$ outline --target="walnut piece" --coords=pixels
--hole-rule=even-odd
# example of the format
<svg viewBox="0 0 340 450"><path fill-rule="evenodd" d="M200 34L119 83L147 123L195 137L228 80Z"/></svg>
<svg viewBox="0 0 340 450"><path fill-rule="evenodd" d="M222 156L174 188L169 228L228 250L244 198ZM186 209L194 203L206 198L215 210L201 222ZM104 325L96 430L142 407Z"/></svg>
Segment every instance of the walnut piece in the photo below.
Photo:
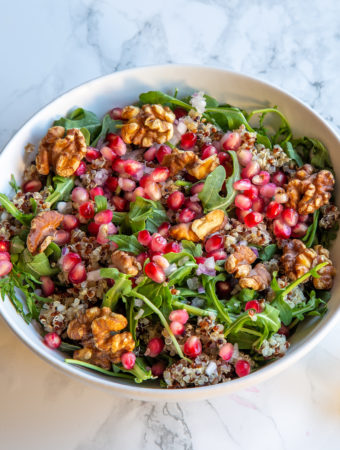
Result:
<svg viewBox="0 0 340 450"><path fill-rule="evenodd" d="M283 248L283 254L281 258L281 262L284 267L285 273L291 280L295 280L303 275L309 271L313 267L313 263L316 257L316 252L312 249L306 247L302 241L297 239L293 239L288 241Z"/></svg>
<svg viewBox="0 0 340 450"><path fill-rule="evenodd" d="M261 291L268 288L271 281L271 276L264 264L258 262L253 269L251 269L248 275L240 279L239 284L242 289L245 288Z"/></svg>
<svg viewBox="0 0 340 450"><path fill-rule="evenodd" d="M219 164L220 164L217 155L212 155L204 160L198 159L195 164L191 167L188 168L188 173L193 176L197 179L200 180L206 178L212 171L216 169Z"/></svg>
<svg viewBox="0 0 340 450"><path fill-rule="evenodd" d="M73 340L80 340L84 348L74 352L74 358L92 363L108 369L110 368L112 363L119 363L123 353L134 349L135 343L130 332L117 333L127 326L127 320L123 315L114 313L109 308L105 307L101 308L93 307L79 314L77 318L71 321L67 330L68 337Z"/></svg>
<svg viewBox="0 0 340 450"><path fill-rule="evenodd" d="M41 212L32 220L31 225L30 231L27 237L27 247L29 251L33 254L35 254L39 247L39 253L43 252L52 241L56 233L56 230L61 223L63 219L63 215L56 211L52 210L51 211Z"/></svg>
<svg viewBox="0 0 340 450"><path fill-rule="evenodd" d="M321 170L320 172L312 174L312 167L309 165L305 165L296 172L294 179L290 180L286 189L289 199L286 206L297 210L299 214L304 215L310 214L312 213L324 205L328 204L335 181L331 172L327 170Z"/></svg>
<svg viewBox="0 0 340 450"><path fill-rule="evenodd" d="M83 158L85 157L87 149L85 138L81 131L78 129L68 129L65 138L65 128L58 126L56 126L49 129L46 135L40 143L37 157L36 158L36 163L38 171L41 175L47 175L51 167L59 176L68 177L74 174Z"/></svg>
<svg viewBox="0 0 340 450"><path fill-rule="evenodd" d="M138 262L135 257L121 250L116 250L116 251L112 253L111 258L112 263L114 267L118 269L119 271L128 275L134 276L137 275L140 269Z"/></svg>
<svg viewBox="0 0 340 450"><path fill-rule="evenodd" d="M170 172L170 177L172 177L184 169L188 167L192 167L199 160L196 154L192 151L184 151L176 148L172 150L171 154L165 155L162 161L162 165L168 167Z"/></svg>
<svg viewBox="0 0 340 450"><path fill-rule="evenodd" d="M130 106L123 108L122 115L123 119L128 119L128 122L122 126L121 135L125 143L130 144L132 143L142 147L150 147L155 143L162 144L171 139L173 135L173 123L175 119L175 115L169 107L156 104L151 105L147 104L140 109L136 107Z"/></svg>
<svg viewBox="0 0 340 450"><path fill-rule="evenodd" d="M317 255L314 262L314 266L324 262L328 262L328 264L319 270L318 273L321 276L318 278L313 278L313 284L316 289L324 290L328 290L332 288L333 284L333 280L336 274L336 270L334 267L332 262L329 257L329 251L320 245L315 245L314 249Z"/></svg>
<svg viewBox="0 0 340 450"><path fill-rule="evenodd" d="M217 209L210 212L206 215L199 219L194 220L191 225L191 230L197 235L200 240L204 240L208 236L213 233L219 230L223 227L225 220L225 215L223 211Z"/></svg>
<svg viewBox="0 0 340 450"><path fill-rule="evenodd" d="M339 209L334 205L326 205L322 207L321 206L322 217L319 221L319 223L320 227L326 229L330 229L338 222L340 215Z"/></svg>
<svg viewBox="0 0 340 450"><path fill-rule="evenodd" d="M196 234L191 230L191 223L182 223L172 227L170 230L170 236L175 239L179 241L182 240L188 240L194 242L199 242L200 240Z"/></svg>
<svg viewBox="0 0 340 450"><path fill-rule="evenodd" d="M241 278L245 277L250 273L251 269L251 264L255 261L257 257L251 248L244 245L233 245L235 251L226 259L225 268L228 273L233 274L237 278Z"/></svg>

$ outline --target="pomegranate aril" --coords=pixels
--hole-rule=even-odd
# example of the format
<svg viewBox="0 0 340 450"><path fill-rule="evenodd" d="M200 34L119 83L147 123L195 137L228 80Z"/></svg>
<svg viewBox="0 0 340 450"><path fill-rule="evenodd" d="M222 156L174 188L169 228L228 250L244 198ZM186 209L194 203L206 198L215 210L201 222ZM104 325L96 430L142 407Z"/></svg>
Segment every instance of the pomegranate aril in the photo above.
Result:
<svg viewBox="0 0 340 450"><path fill-rule="evenodd" d="M259 198L255 198L252 203L252 210L256 212L262 213L264 210L264 205L265 207L264 200L262 198L258 197Z"/></svg>
<svg viewBox="0 0 340 450"><path fill-rule="evenodd" d="M279 216L283 210L283 206L280 204L274 201L271 201L267 206L266 210L266 214L267 218L272 219L273 219Z"/></svg>
<svg viewBox="0 0 340 450"><path fill-rule="evenodd" d="M57 349L61 344L61 340L60 336L56 333L54 332L50 332L45 335L43 339L44 344L51 349Z"/></svg>
<svg viewBox="0 0 340 450"><path fill-rule="evenodd" d="M183 334L184 334L185 330L185 325L177 321L173 321L171 322L170 323L170 328L173 333L175 336L179 336Z"/></svg>
<svg viewBox="0 0 340 450"><path fill-rule="evenodd" d="M150 175L152 181L157 182L162 182L166 181L169 177L170 172L168 168L166 167L159 167L155 169L154 170Z"/></svg>
<svg viewBox="0 0 340 450"><path fill-rule="evenodd" d="M66 273L72 270L77 264L81 263L81 258L78 254L73 252L70 252L63 256L61 261L62 269Z"/></svg>
<svg viewBox="0 0 340 450"><path fill-rule="evenodd" d="M112 210L107 209L99 212L94 216L94 222L101 225L103 224L107 224L111 222L113 217L113 213Z"/></svg>
<svg viewBox="0 0 340 450"><path fill-rule="evenodd" d="M103 188L102 188L98 186L93 188L90 191L90 198L93 200L95 200L95 197L99 195L103 196L104 194Z"/></svg>
<svg viewBox="0 0 340 450"><path fill-rule="evenodd" d="M298 222L299 216L296 210L295 210L291 208L288 208L284 209L281 216L283 221L288 225L291 227L294 227Z"/></svg>
<svg viewBox="0 0 340 450"><path fill-rule="evenodd" d="M150 244L151 240L151 236L149 232L150 231L144 230L141 231L140 230L137 236L137 239L140 244L144 246L148 246Z"/></svg>
<svg viewBox="0 0 340 450"><path fill-rule="evenodd" d="M114 192L115 192L118 186L118 178L114 177L108 177L108 178L105 183L105 186L109 191Z"/></svg>
<svg viewBox="0 0 340 450"><path fill-rule="evenodd" d="M158 265L164 270L166 270L169 266L170 265L167 259L165 258L161 255L156 255L152 256L152 261L156 263Z"/></svg>
<svg viewBox="0 0 340 450"><path fill-rule="evenodd" d="M171 154L172 151L170 147L166 145L161 145L156 152L156 158L160 164L162 164L163 158L167 155Z"/></svg>
<svg viewBox="0 0 340 450"><path fill-rule="evenodd" d="M42 184L40 180L29 180L31 181L27 181L23 186L23 191L24 193L31 192L37 192L41 190L42 186Z"/></svg>
<svg viewBox="0 0 340 450"><path fill-rule="evenodd" d="M267 184L260 187L260 195L263 197L267 198L271 198L275 195L277 187L275 184L271 183L267 183Z"/></svg>
<svg viewBox="0 0 340 450"><path fill-rule="evenodd" d="M259 186L262 186L270 182L270 176L269 172L265 171L260 171L260 173L256 175L252 178L252 183Z"/></svg>
<svg viewBox="0 0 340 450"><path fill-rule="evenodd" d="M215 261L224 260L227 258L227 254L224 250L220 249L218 250L216 250L209 253L207 253L207 257L213 257Z"/></svg>
<svg viewBox="0 0 340 450"><path fill-rule="evenodd" d="M238 376L241 377L248 375L250 372L250 365L248 361L244 360L238 360L235 365L235 371Z"/></svg>
<svg viewBox="0 0 340 450"><path fill-rule="evenodd" d="M249 210L242 210L238 208L235 209L236 215L237 217L240 222L244 222L244 220L245 216L249 214L249 213L253 211Z"/></svg>
<svg viewBox="0 0 340 450"><path fill-rule="evenodd" d="M81 161L78 167L75 172L75 175L78 176L84 175L86 172L86 163L83 161Z"/></svg>
<svg viewBox="0 0 340 450"><path fill-rule="evenodd" d="M0 260L0 277L2 277L8 275L11 271L13 267L12 263L6 259L4 260Z"/></svg>
<svg viewBox="0 0 340 450"><path fill-rule="evenodd" d="M166 254L171 252L175 253L179 253L181 252L181 248L180 244L179 244L175 242L171 242L167 244L164 250L165 255Z"/></svg>
<svg viewBox="0 0 340 450"><path fill-rule="evenodd" d="M252 309L253 309L257 312L255 313L259 313L261 312L261 308L260 303L256 300L250 300L252 301L248 301L245 306L245 311Z"/></svg>
<svg viewBox="0 0 340 450"><path fill-rule="evenodd" d="M176 107L173 112L174 112L175 115L177 120L183 117L184 117L188 114L186 110L185 109L180 107Z"/></svg>
<svg viewBox="0 0 340 450"><path fill-rule="evenodd" d="M305 223L307 223L309 220L309 216L308 214L306 215L299 215L299 217L298 222Z"/></svg>
<svg viewBox="0 0 340 450"><path fill-rule="evenodd" d="M156 337L149 340L147 347L145 354L145 356L148 356L153 358L158 356L162 351L164 347L164 341L163 339L159 337Z"/></svg>
<svg viewBox="0 0 340 450"><path fill-rule="evenodd" d="M54 293L55 287L54 283L50 277L46 276L42 276L41 275L40 280L42 283L41 287L42 289L43 294L48 297Z"/></svg>
<svg viewBox="0 0 340 450"><path fill-rule="evenodd" d="M251 212L244 217L244 222L246 226L250 228L255 226L259 223L262 222L263 218L262 214L258 212Z"/></svg>
<svg viewBox="0 0 340 450"><path fill-rule="evenodd" d="M136 187L136 182L128 178L119 177L118 180L118 184L121 189L126 192L133 192Z"/></svg>
<svg viewBox="0 0 340 450"><path fill-rule="evenodd" d="M252 153L249 151L244 149L237 151L237 157L239 162L242 167L245 167L251 162L252 158Z"/></svg>
<svg viewBox="0 0 340 450"><path fill-rule="evenodd" d="M219 350L219 356L225 361L229 361L231 358L234 352L234 348L232 344L230 343L225 343Z"/></svg>
<svg viewBox="0 0 340 450"><path fill-rule="evenodd" d="M73 189L71 196L71 200L79 205L85 202L89 199L89 194L85 188L81 187L77 187Z"/></svg>
<svg viewBox="0 0 340 450"><path fill-rule="evenodd" d="M181 309L177 310L173 310L169 315L169 320L178 322L182 324L186 324L186 323L189 319L189 315L187 311L184 309Z"/></svg>
<svg viewBox="0 0 340 450"><path fill-rule="evenodd" d="M6 260L4 261L10 261L10 253L6 252L0 252L0 261Z"/></svg>
<svg viewBox="0 0 340 450"><path fill-rule="evenodd" d="M277 333L281 335L285 335L288 338L290 334L290 329L281 322L281 326L277 332Z"/></svg>
<svg viewBox="0 0 340 450"><path fill-rule="evenodd" d="M239 133L235 132L228 132L223 136L221 140L223 142L222 146L224 150L237 150L240 146L241 142L241 138Z"/></svg>
<svg viewBox="0 0 340 450"><path fill-rule="evenodd" d="M194 212L198 215L202 214L203 210L201 204L197 201L193 201L189 199L186 199L184 203L184 207L189 209Z"/></svg>
<svg viewBox="0 0 340 450"><path fill-rule="evenodd" d="M110 114L111 119L116 120L121 120L122 116L122 108L119 107L115 107L109 111L109 116Z"/></svg>
<svg viewBox="0 0 340 450"><path fill-rule="evenodd" d="M201 155L201 159L204 160L216 154L217 154L217 149L212 145L207 145L207 146L203 148Z"/></svg>
<svg viewBox="0 0 340 450"><path fill-rule="evenodd" d="M221 165L224 165L225 163L230 162L231 158L229 154L224 152L219 152L217 156L218 156L219 161Z"/></svg>
<svg viewBox="0 0 340 450"><path fill-rule="evenodd" d="M146 161L150 162L154 160L156 156L157 148L155 147L151 147L146 151L145 152L143 156Z"/></svg>
<svg viewBox="0 0 340 450"><path fill-rule="evenodd" d="M63 229L69 231L74 229L79 225L79 221L77 217L73 215L67 214L65 216L64 214L62 225Z"/></svg>
<svg viewBox="0 0 340 450"><path fill-rule="evenodd" d="M157 377L161 377L163 374L165 370L166 366L164 362L163 361L159 361L157 362L151 366L151 371L153 376Z"/></svg>
<svg viewBox="0 0 340 450"><path fill-rule="evenodd" d="M145 192L149 197L152 200L156 201L160 200L160 199L162 195L161 190L158 184L153 181L147 181L147 182L144 188Z"/></svg>
<svg viewBox="0 0 340 450"><path fill-rule="evenodd" d="M242 169L241 174L242 178L246 178L250 179L259 173L261 169L259 164L258 162L253 160L253 161L250 162Z"/></svg>
<svg viewBox="0 0 340 450"><path fill-rule="evenodd" d="M134 366L136 361L136 357L134 353L132 352L126 352L122 354L121 358L121 362L123 366L126 370L130 370L133 369Z"/></svg>
<svg viewBox="0 0 340 450"><path fill-rule="evenodd" d="M121 137L113 133L109 133L106 137L108 141L108 146L113 150L116 155L121 156L125 154L127 150L127 147L125 143Z"/></svg>
<svg viewBox="0 0 340 450"><path fill-rule="evenodd" d="M140 253L140 254L136 256L137 261L143 266L146 260L149 256L147 252L144 252Z"/></svg>
<svg viewBox="0 0 340 450"><path fill-rule="evenodd" d="M150 244L150 249L155 252L162 252L164 251L167 244L167 242L165 238L160 234L158 233L154 233L152 236Z"/></svg>
<svg viewBox="0 0 340 450"><path fill-rule="evenodd" d="M299 238L304 237L308 229L308 225L305 223L298 222L291 230L292 231L291 236L297 238Z"/></svg>
<svg viewBox="0 0 340 450"><path fill-rule="evenodd" d="M101 154L97 149L90 147L88 147L87 150L86 157L87 161L91 162L99 158Z"/></svg>
<svg viewBox="0 0 340 450"><path fill-rule="evenodd" d="M100 151L101 153L105 160L113 162L117 157L117 154L111 148L107 146L105 146L100 149Z"/></svg>
<svg viewBox="0 0 340 450"><path fill-rule="evenodd" d="M82 203L79 207L79 214L83 219L88 220L94 217L95 211L95 210L94 206L92 202L88 201L89 202Z"/></svg>
<svg viewBox="0 0 340 450"><path fill-rule="evenodd" d="M58 230L55 235L53 239L53 242L60 246L65 244L69 242L71 237L71 235L69 231L63 230Z"/></svg>
<svg viewBox="0 0 340 450"><path fill-rule="evenodd" d="M0 252L9 252L10 250L10 242L5 240L0 240Z"/></svg>
<svg viewBox="0 0 340 450"><path fill-rule="evenodd" d="M206 260L206 258L204 257L195 257L195 260L197 264L204 264Z"/></svg>
<svg viewBox="0 0 340 450"><path fill-rule="evenodd" d="M191 132L187 132L181 136L181 141L180 146L181 144L182 149L186 150L191 148L195 145L197 140L197 136L195 134Z"/></svg>
<svg viewBox="0 0 340 450"><path fill-rule="evenodd" d="M169 233L170 227L171 229L171 224L168 222L163 222L158 228L157 232L163 236L163 237L167 237Z"/></svg>
<svg viewBox="0 0 340 450"><path fill-rule="evenodd" d="M195 219L196 215L196 213L188 208L184 208L180 213L178 217L178 222L181 223L188 223Z"/></svg>
<svg viewBox="0 0 340 450"><path fill-rule="evenodd" d="M286 203L289 199L287 194L282 188L278 187L276 190L274 198L275 201L282 204Z"/></svg>
<svg viewBox="0 0 340 450"><path fill-rule="evenodd" d="M141 197L145 198L146 194L145 195L145 190L140 186L139 185L132 193L132 200L130 201L135 201L137 197Z"/></svg>
<svg viewBox="0 0 340 450"><path fill-rule="evenodd" d="M112 170L117 172L120 174L125 174L125 160L123 160L119 158L118 158L114 160L112 164Z"/></svg>
<svg viewBox="0 0 340 450"><path fill-rule="evenodd" d="M165 280L165 274L162 268L153 262L148 262L150 263L147 263L144 270L146 275L155 282L158 283L163 283Z"/></svg>
<svg viewBox="0 0 340 450"><path fill-rule="evenodd" d="M235 203L235 206L242 210L247 210L251 208L252 202L250 198L242 194L237 194L239 195L236 195L234 203Z"/></svg>
<svg viewBox="0 0 340 450"><path fill-rule="evenodd" d="M190 358L195 358L201 354L202 352L202 345L200 339L196 336L192 336L187 339L187 340L184 345L183 350L184 354L188 356Z"/></svg>
<svg viewBox="0 0 340 450"><path fill-rule="evenodd" d="M68 281L75 284L79 284L85 281L87 276L86 273L85 267L83 263L78 263L78 264L74 266L71 270L68 275Z"/></svg>
<svg viewBox="0 0 340 450"><path fill-rule="evenodd" d="M88 228L87 228L89 233L92 235L97 235L97 234L99 230L100 225L98 223L92 222L88 224Z"/></svg>
<svg viewBox="0 0 340 450"><path fill-rule="evenodd" d="M151 178L150 174L146 174L144 175L140 178L139 183L141 187L145 188L145 187L147 183L147 182L154 181Z"/></svg>
<svg viewBox="0 0 340 450"><path fill-rule="evenodd" d="M198 183L192 186L190 191L192 195L198 194L202 191L204 187L204 183L200 182L202 183Z"/></svg>
<svg viewBox="0 0 340 450"><path fill-rule="evenodd" d="M282 239L287 239L290 237L291 233L291 227L286 224L286 223L279 219L275 219L273 223L273 231L276 237Z"/></svg>
<svg viewBox="0 0 340 450"><path fill-rule="evenodd" d="M230 293L232 289L232 287L230 283L226 281L220 281L216 283L216 288L218 295L219 298L227 298L227 297Z"/></svg>
<svg viewBox="0 0 340 450"><path fill-rule="evenodd" d="M243 194L252 200L257 199L259 195L259 191L257 187L253 185L251 185L250 188L244 191Z"/></svg>
<svg viewBox="0 0 340 450"><path fill-rule="evenodd" d="M224 237L220 235L215 235L207 239L207 240L204 245L206 252L212 252L219 249L223 247L224 243Z"/></svg>
<svg viewBox="0 0 340 450"><path fill-rule="evenodd" d="M233 183L233 188L240 191L247 190L251 189L252 185L250 180L248 179L241 179Z"/></svg>
<svg viewBox="0 0 340 450"><path fill-rule="evenodd" d="M114 234L114 231L116 231L116 227L111 223L108 224L101 224L98 231L96 238L96 240L100 245L104 245L108 243L109 242L108 235L110 234ZM112 224L114 227L114 229L112 233L109 232L109 228L111 225Z"/></svg>
<svg viewBox="0 0 340 450"><path fill-rule="evenodd" d="M143 164L137 161L127 159L126 161L125 159L124 167L125 173L129 174L127 175L135 176L139 171L143 170Z"/></svg>
<svg viewBox="0 0 340 450"><path fill-rule="evenodd" d="M123 198L117 196L113 196L111 199L111 202L114 206L116 211L120 212L124 211L127 207L127 200Z"/></svg>
<svg viewBox="0 0 340 450"><path fill-rule="evenodd" d="M276 184L276 185L281 187L287 183L287 177L283 172L279 171L277 172L275 172L272 176L272 182Z"/></svg>

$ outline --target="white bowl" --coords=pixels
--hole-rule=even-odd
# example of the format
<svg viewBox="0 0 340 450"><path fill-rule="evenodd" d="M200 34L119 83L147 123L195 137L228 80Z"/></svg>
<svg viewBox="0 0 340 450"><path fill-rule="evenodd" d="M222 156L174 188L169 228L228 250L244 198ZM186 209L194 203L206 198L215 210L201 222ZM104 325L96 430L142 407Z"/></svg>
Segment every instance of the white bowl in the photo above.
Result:
<svg viewBox="0 0 340 450"><path fill-rule="evenodd" d="M246 109L261 106L277 105L287 117L296 136L306 135L320 139L329 150L339 180L340 172L339 138L321 117L297 99L272 85L250 77L226 70L205 67L191 66L167 65L132 69L115 73L86 83L68 92L49 104L32 117L17 133L6 146L0 157L0 192L8 192L8 183L11 172L19 180L24 168L24 147L29 142L37 144L56 118L79 106L92 111L101 116L113 106L121 106L135 102L141 92L152 90L163 90L173 94L175 88L179 89L180 95L190 93L194 90L202 90L222 102L226 102ZM138 385L104 376L63 362L63 355L49 349L43 344L37 329L32 325L28 326L16 312L9 299L0 302L0 311L5 320L12 329L33 351L52 364L66 373L121 395L142 400L158 400L177 401L209 398L225 394L256 384L278 373L298 360L313 348L335 324L340 314L338 306L339 288L340 278L336 278L328 311L324 319L303 322L291 340L292 344L286 356L243 378L212 386L179 390L169 390L143 385ZM336 267L340 250L340 240L337 239L332 252Z"/></svg>

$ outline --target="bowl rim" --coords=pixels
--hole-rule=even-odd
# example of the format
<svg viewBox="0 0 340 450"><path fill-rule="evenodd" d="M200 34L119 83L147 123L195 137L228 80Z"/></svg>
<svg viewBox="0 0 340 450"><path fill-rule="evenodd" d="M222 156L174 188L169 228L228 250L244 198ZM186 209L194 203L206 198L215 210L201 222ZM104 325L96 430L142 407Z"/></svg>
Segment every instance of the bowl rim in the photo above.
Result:
<svg viewBox="0 0 340 450"><path fill-rule="evenodd" d="M214 385L177 389L150 388L135 384L121 384L114 379L102 376L96 376L89 370L67 364L41 348L36 348L27 338L23 327L17 326L6 313L5 303L0 300L0 313L5 322L14 333L19 337L21 341L37 355L64 373L94 386L111 391L120 396L151 401L170 401L199 400L228 394L262 382L277 374L303 357L325 337L336 324L340 317L340 308L337 308L324 324L315 333L310 335L304 343L285 356L261 368L245 377ZM269 87L290 100L301 105L316 117L333 137L340 143L340 137L334 128L317 112L304 102L289 92L270 82L264 81L260 78L244 74L240 72L215 66L194 64L165 64L159 65L155 64L135 67L115 72L102 76L95 77L68 90L64 93L56 97L31 115L6 143L0 155L0 159L5 157L10 148L11 143L24 129L28 128L35 116L58 100L62 100L70 94L85 87L89 87L101 80L106 80L116 75L137 73L141 71L164 70L170 67L177 70L186 69L195 69L199 71L216 71L226 75L236 76L246 81L254 81L265 87Z"/></svg>

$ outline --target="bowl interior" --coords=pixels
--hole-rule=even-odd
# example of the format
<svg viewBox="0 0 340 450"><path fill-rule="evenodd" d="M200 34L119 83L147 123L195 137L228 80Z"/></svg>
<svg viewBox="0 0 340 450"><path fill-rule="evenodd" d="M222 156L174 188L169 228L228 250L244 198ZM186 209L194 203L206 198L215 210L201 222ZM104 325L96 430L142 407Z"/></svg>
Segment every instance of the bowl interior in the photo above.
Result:
<svg viewBox="0 0 340 450"><path fill-rule="evenodd" d="M0 192L9 192L8 182L12 173L19 181L25 165L24 147L28 143L37 144L55 119L76 107L83 107L92 111L101 116L114 106L122 106L135 102L141 92L152 90L162 90L172 94L177 87L181 96L201 90L223 102L250 109L261 106L277 106L287 117L296 136L306 135L320 139L329 149L337 177L340 168L339 140L327 124L309 108L294 98L274 87L255 79L235 73L218 69L190 66L156 66L129 70L112 74L87 83L65 94L45 107L27 122L6 146L0 158ZM276 373L299 358L321 339L336 320L338 315L339 279L337 277L327 315L321 321L315 320L303 322L291 340L292 344L286 356L247 377L219 385L192 389L169 391L150 386L132 385L125 381L106 377L80 368L66 365L63 361L63 355L53 351L43 345L37 327L26 325L22 318L17 314L9 300L0 301L0 311L7 322L23 341L40 355L58 367L89 382L113 389L116 393L140 399L153 400L161 399L176 400L205 398L236 390L247 385L253 384ZM340 250L340 242L338 238L333 247L332 254L337 267ZM337 199L339 196L339 183L337 189Z"/></svg>

